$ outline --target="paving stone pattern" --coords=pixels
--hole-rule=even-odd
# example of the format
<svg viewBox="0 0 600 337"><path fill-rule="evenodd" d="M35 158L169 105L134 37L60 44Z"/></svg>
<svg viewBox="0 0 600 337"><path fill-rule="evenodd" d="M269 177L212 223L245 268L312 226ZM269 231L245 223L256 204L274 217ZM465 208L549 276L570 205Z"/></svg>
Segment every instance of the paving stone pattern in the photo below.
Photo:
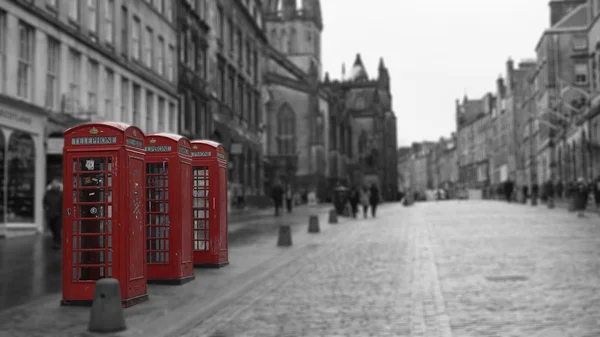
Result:
<svg viewBox="0 0 600 337"><path fill-rule="evenodd" d="M423 224L431 227L432 238L431 242L439 273L447 310L454 336L468 337L473 336L570 336L585 337L600 336L600 225L597 217L591 216L581 219L559 209L553 210L493 202L473 201L468 204L442 203L436 206L422 205Z"/></svg>
<svg viewBox="0 0 600 337"><path fill-rule="evenodd" d="M380 214L382 218L350 221L342 226L357 229L356 233L345 238L343 242L337 241L334 247L314 247L318 251L301 267L290 268L290 272L274 277L272 283L261 286L255 291L185 334L184 337L201 336L276 336L280 337L321 336L333 337L338 336L410 336L411 291L413 250L411 237L415 232L409 224L390 220L399 217L404 209L388 208L393 214Z"/></svg>

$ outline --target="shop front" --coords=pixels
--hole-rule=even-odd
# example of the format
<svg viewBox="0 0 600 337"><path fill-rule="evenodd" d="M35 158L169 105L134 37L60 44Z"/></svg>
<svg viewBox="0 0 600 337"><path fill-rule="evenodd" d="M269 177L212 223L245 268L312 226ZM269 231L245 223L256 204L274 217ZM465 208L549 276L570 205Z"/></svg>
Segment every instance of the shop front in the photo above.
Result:
<svg viewBox="0 0 600 337"><path fill-rule="evenodd" d="M46 162L44 145L46 117L46 112L38 107L12 98L0 95L0 157L1 161L0 172L0 237L8 237L42 232L44 228L43 199L46 183Z"/></svg>

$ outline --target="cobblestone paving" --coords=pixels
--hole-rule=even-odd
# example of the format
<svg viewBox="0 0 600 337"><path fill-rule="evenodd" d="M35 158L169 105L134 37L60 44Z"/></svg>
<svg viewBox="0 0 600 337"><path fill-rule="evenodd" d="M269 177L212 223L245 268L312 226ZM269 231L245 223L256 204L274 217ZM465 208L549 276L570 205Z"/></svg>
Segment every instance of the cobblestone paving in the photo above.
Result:
<svg viewBox="0 0 600 337"><path fill-rule="evenodd" d="M425 226L431 228L431 244L439 271L445 302L454 336L468 337L473 336L570 336L585 337L600 336L600 226L597 218L589 217L581 219L561 210L551 210L492 202L473 201L468 203L447 203L419 205Z"/></svg>
<svg viewBox="0 0 600 337"><path fill-rule="evenodd" d="M184 337L201 336L276 336L280 337L291 336L329 337L344 336L410 336L411 326L425 326L434 317L421 317L424 313L435 314L435 308L425 308L414 316L410 315L413 300L428 302L427 296L417 295L418 299L411 298L412 265L415 248L412 244L415 228L407 221L389 221L399 217L408 209L395 207L385 210L394 214L382 214L380 219L357 220L343 225L358 227L357 232L329 249L317 248L314 256L308 258L303 266L274 278L272 283L263 285L222 312L217 313L201 325L187 333ZM434 337L426 327L417 335ZM428 287L424 293L430 293Z"/></svg>

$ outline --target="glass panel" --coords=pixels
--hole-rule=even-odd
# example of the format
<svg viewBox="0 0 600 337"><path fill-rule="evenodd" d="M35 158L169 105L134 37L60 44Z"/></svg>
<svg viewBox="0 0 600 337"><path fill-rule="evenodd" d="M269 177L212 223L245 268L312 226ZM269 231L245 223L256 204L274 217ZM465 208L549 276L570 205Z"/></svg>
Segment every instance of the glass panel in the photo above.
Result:
<svg viewBox="0 0 600 337"><path fill-rule="evenodd" d="M106 158L79 158L78 162L79 164L77 168L78 171L105 171L106 169ZM110 160L113 158L109 158L109 162L113 162Z"/></svg>
<svg viewBox="0 0 600 337"><path fill-rule="evenodd" d="M29 223L34 222L35 215L34 211L35 205L35 167L36 159L35 144L32 138L29 134L22 132L13 132L9 139L8 150L6 154L7 175L6 192L7 208L6 213L8 222L13 223ZM2 138L2 145L5 143ZM4 158L3 150L1 154Z"/></svg>
<svg viewBox="0 0 600 337"><path fill-rule="evenodd" d="M209 217L210 200L208 198L208 191L209 170L208 166L198 166L193 168L193 207L194 243L194 250L208 250L208 242L209 230L207 218Z"/></svg>
<svg viewBox="0 0 600 337"><path fill-rule="evenodd" d="M147 252L146 257L147 263L168 263L169 259L169 242L168 237L169 233L168 180L168 163L148 163L146 166L146 182L147 186L146 193L147 204L146 221L146 246Z"/></svg>
<svg viewBox="0 0 600 337"><path fill-rule="evenodd" d="M104 189L83 189L79 190L79 202L103 202L107 201L106 198L106 193Z"/></svg>

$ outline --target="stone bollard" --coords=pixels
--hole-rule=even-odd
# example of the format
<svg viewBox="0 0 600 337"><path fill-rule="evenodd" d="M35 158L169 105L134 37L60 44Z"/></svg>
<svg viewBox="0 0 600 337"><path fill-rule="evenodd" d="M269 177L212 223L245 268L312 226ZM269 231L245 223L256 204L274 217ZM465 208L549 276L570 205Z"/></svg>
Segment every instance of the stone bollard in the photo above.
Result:
<svg viewBox="0 0 600 337"><path fill-rule="evenodd" d="M94 296L88 329L91 332L96 332L105 333L122 331L126 329L119 282L116 278L105 278L97 281L95 285Z"/></svg>
<svg viewBox="0 0 600 337"><path fill-rule="evenodd" d="M278 241L277 245L281 247L287 247L292 246L292 238L291 227L288 225L280 225L279 228L278 237Z"/></svg>
<svg viewBox="0 0 600 337"><path fill-rule="evenodd" d="M345 208L344 206L343 216L346 217L350 217L351 215L351 206L348 204L346 204Z"/></svg>
<svg viewBox="0 0 600 337"><path fill-rule="evenodd" d="M329 211L329 224L337 224L338 222L337 213L335 209L333 209Z"/></svg>
<svg viewBox="0 0 600 337"><path fill-rule="evenodd" d="M308 232L311 233L319 233L320 231L319 221L319 217L316 215L310 215L309 220Z"/></svg>

